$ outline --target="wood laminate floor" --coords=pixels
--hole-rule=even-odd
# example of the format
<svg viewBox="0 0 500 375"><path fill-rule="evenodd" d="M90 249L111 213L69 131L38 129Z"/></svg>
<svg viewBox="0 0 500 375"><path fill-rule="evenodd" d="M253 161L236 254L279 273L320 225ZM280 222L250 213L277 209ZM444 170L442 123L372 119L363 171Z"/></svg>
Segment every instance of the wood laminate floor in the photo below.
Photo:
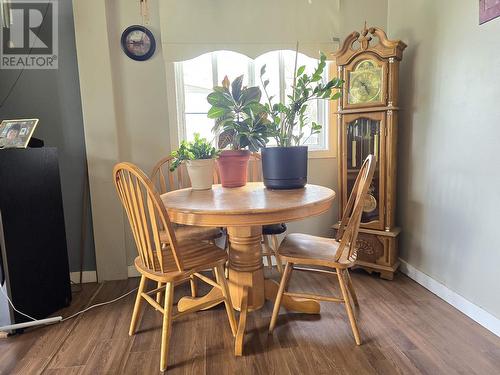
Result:
<svg viewBox="0 0 500 375"><path fill-rule="evenodd" d="M355 346L343 304L322 303L320 316L315 316L281 312L275 332L270 337L267 332L272 306L268 302L263 310L249 314L244 356L238 358L233 356L233 341L223 306L181 318L173 324L168 374L418 374L500 374L500 339L405 276L398 273L394 281L385 281L361 272L354 272L353 280L361 306L358 317L364 345ZM0 374L158 374L161 327L161 315L148 306L143 312L138 333L132 337L127 336L134 296L132 295L116 303L92 310L79 317L60 324L31 330L17 336L0 340ZM75 293L72 305L59 313L66 316L89 305L113 299L138 285L138 278L97 284L85 284L82 291ZM297 272L292 277L291 290L325 292L337 289L336 277ZM180 286L176 292L176 300L189 289Z"/></svg>

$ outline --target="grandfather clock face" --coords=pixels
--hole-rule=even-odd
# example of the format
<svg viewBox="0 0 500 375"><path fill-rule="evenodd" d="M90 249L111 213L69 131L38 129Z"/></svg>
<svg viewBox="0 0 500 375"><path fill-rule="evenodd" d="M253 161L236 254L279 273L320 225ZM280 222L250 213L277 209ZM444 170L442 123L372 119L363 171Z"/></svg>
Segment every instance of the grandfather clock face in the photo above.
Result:
<svg viewBox="0 0 500 375"><path fill-rule="evenodd" d="M383 81L382 68L374 60L366 59L368 60L363 60L356 65L355 69L349 72L348 99L348 104L359 104L381 102L382 100L382 89Z"/></svg>

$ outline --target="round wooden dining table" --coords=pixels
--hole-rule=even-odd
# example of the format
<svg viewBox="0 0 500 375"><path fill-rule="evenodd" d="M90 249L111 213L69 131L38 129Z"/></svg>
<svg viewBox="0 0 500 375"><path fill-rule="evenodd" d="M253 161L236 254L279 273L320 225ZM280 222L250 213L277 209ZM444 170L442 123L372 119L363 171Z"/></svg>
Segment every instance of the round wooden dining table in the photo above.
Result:
<svg viewBox="0 0 500 375"><path fill-rule="evenodd" d="M229 266L228 281L233 308L240 311L240 315L235 344L235 355L242 355L247 312L262 308L266 300L274 300L278 290L278 282L264 278L262 255L262 226L294 221L321 214L330 208L335 197L335 192L327 187L308 184L303 189L285 190L269 190L260 182L253 182L238 188L226 188L215 184L211 190L195 191L190 188L171 191L160 196L172 222L179 224L218 227L226 227L229 238ZM180 312L200 305L212 307L209 301L214 300L214 305L220 303L222 290L214 287L209 293L202 297L182 297L177 306ZM311 314L319 313L320 307L317 301L284 296L282 304L286 309Z"/></svg>

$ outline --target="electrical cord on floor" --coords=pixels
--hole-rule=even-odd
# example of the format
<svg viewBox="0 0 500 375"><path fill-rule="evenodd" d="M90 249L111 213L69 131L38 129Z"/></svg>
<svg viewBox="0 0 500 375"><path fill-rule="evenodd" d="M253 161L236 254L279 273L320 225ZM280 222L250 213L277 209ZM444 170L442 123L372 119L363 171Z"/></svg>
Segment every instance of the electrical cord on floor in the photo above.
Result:
<svg viewBox="0 0 500 375"><path fill-rule="evenodd" d="M98 307L113 303L119 300L124 298L134 292L138 290L138 288L135 288L121 296L109 301L100 303L93 305L90 306L86 308L85 309L71 315L62 319L61 322L63 322L79 315L96 307Z"/></svg>
<svg viewBox="0 0 500 375"><path fill-rule="evenodd" d="M94 308L114 303L126 297L134 292L138 290L138 288L134 288L128 292L112 300L92 305L82 310L60 320L60 323L70 319L77 317L77 316L86 312ZM0 292L4 295L12 309L18 313L35 322L39 321L39 319L36 319L27 314L24 313L18 310L3 289L0 286ZM6 338L10 335L8 333L0 331L0 338Z"/></svg>
<svg viewBox="0 0 500 375"><path fill-rule="evenodd" d="M34 318L29 315L24 313L20 311L16 308L11 300L4 290L0 284L0 291L4 296L5 297L12 308L12 309L21 315L26 316L24 317L28 318L33 321L34 321L38 320Z"/></svg>

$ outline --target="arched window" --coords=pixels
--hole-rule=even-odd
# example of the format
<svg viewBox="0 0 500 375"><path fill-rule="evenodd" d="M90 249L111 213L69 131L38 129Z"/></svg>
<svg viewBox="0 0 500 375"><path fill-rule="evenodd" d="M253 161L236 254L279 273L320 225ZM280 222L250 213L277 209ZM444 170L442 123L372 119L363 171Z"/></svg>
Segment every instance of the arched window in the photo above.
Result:
<svg viewBox="0 0 500 375"><path fill-rule="evenodd" d="M194 133L199 133L208 139L215 139L211 131L214 121L207 118L207 113L210 107L206 99L214 86L219 85L226 74L231 81L241 74L245 76L244 85L253 85L262 87L260 80L260 69L262 65L266 64L266 78L270 80L267 90L270 96L274 96L274 102L278 101L286 103L291 90L293 79L295 60L295 51L286 50L272 51L259 56L254 60L242 54L229 51L218 51L204 54L190 60L175 63L178 122L180 140L184 139L191 140ZM308 117L311 122L316 122L324 126L321 133L312 136L305 141L310 150L328 150L328 100L318 100L308 106ZM299 53L297 67L306 65L306 73L310 74L318 64L318 60ZM328 69L325 69L323 80L327 83ZM269 144L274 144L272 139Z"/></svg>

